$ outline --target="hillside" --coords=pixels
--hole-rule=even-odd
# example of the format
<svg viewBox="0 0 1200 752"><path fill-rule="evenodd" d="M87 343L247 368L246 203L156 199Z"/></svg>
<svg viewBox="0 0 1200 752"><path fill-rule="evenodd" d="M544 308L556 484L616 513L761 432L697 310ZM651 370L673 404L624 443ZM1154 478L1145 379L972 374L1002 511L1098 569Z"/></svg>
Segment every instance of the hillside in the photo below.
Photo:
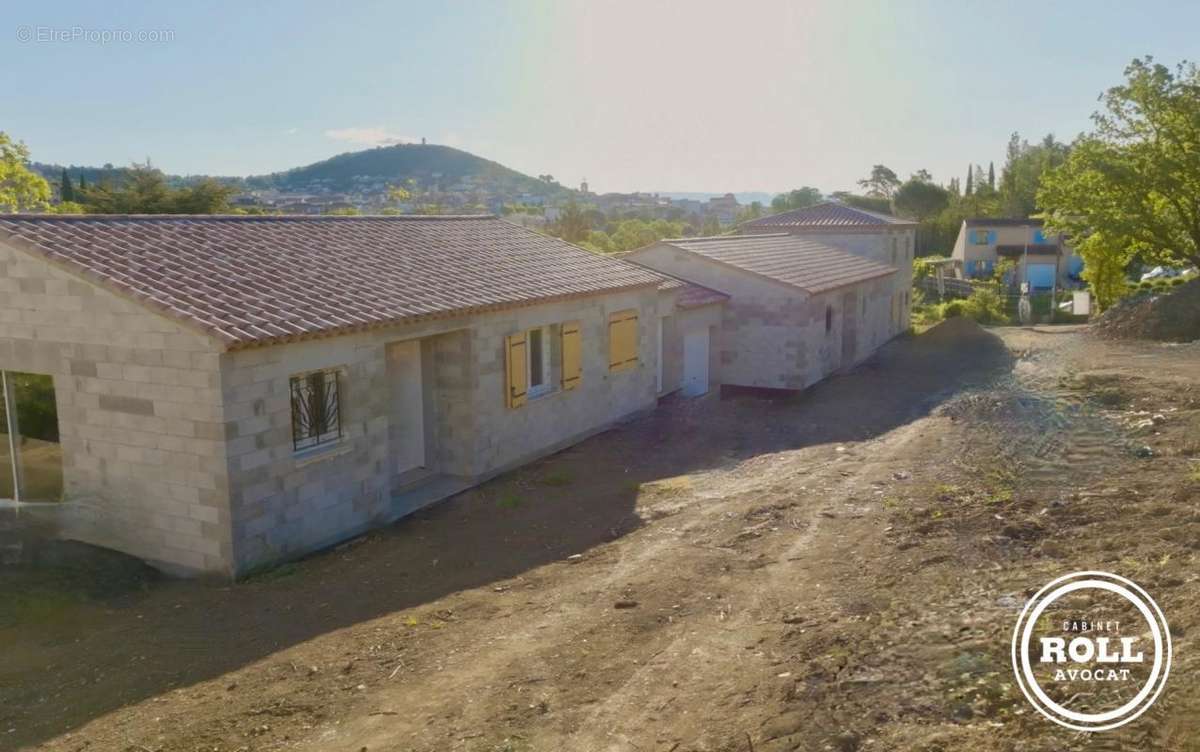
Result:
<svg viewBox="0 0 1200 752"><path fill-rule="evenodd" d="M504 189L508 192L529 193L545 196L564 194L569 190L557 185L550 184L464 151L441 145L403 144L345 153L305 166L278 173L246 178L251 187L273 187L286 190L300 190L318 185L334 191L349 191L362 182L386 181L390 183L399 183L412 179L424 187L433 182L448 183L464 179L472 179L481 185Z"/></svg>
<svg viewBox="0 0 1200 752"><path fill-rule="evenodd" d="M405 144L344 153L322 161L276 173L244 177L216 177L220 181L248 189L273 188L286 191L303 191L317 189L327 192L349 192L411 181L423 190L444 190L446 186L465 181L479 189L507 195L526 193L548 197L573 194L570 189L543 181L467 152L441 145ZM70 165L66 168L74 181L82 173L89 184L118 179L125 169L108 164L100 167ZM57 182L65 166L51 163L34 163L32 167L50 180ZM168 183L178 186L192 182L204 176L167 175Z"/></svg>

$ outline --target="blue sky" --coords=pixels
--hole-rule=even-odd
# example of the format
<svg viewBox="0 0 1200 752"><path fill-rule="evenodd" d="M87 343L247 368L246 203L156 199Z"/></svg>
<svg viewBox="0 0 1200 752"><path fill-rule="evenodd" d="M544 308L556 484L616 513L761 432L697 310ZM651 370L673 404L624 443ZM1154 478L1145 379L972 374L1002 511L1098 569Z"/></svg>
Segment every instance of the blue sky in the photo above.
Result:
<svg viewBox="0 0 1200 752"><path fill-rule="evenodd" d="M1086 127L1100 91L1118 82L1129 59L1148 53L1169 65L1197 52L1200 4L1089 2L864 2L797 0L730 2L380 2L100 3L63 0L52 5L10 4L0 22L0 128L25 141L38 161L96 164L151 160L168 172L246 175L284 169L376 143L421 139L457 146L532 174L550 173L569 185L587 176L593 190L778 191L809 184L830 191L849 188L878 161L905 175L925 167L939 180L964 173L968 162L1000 161L1012 130L1035 139L1050 131L1067 140ZM19 35L80 31L171 32L168 42L20 41Z"/></svg>

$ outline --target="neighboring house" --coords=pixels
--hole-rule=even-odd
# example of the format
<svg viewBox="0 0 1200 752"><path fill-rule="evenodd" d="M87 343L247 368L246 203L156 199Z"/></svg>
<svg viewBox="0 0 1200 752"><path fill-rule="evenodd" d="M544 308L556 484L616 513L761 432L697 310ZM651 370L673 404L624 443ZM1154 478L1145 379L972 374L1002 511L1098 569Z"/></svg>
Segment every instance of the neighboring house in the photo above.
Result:
<svg viewBox="0 0 1200 752"><path fill-rule="evenodd" d="M169 217L12 215L0 217L0 374L6 384L43 384L42 412L57 410L57 446L43 438L15 439L16 458L0 450L0 483L28 501L66 499L55 509L61 535L124 551L171 570L233 575L332 544L579 440L654 405L660 384L676 378L659 372L659 313L683 318L695 289L683 284L673 291L660 275L488 217ZM6 388L9 418L22 414L22 393Z"/></svg>
<svg viewBox="0 0 1200 752"><path fill-rule="evenodd" d="M963 221L952 254L957 271L965 278L991 277L998 259L1011 258L1017 263L1017 282L1029 282L1033 290L1048 290L1054 287L1056 279L1060 287L1079 286L1084 261L1066 244L1063 235L1044 232L1042 219L1004 219L970 218Z"/></svg>
<svg viewBox="0 0 1200 752"><path fill-rule="evenodd" d="M664 240L628 254L623 258L728 296L718 310L721 327L712 329L713 341L703 346L716 350L721 384L782 389L802 389L833 373L863 360L882 344L908 327L898 319L891 304L896 268L821 243L785 234L774 234Z"/></svg>
<svg viewBox="0 0 1200 752"><path fill-rule="evenodd" d="M806 238L894 268L899 272L893 278L889 304L894 318L904 323L902 328L907 329L910 316L913 258L915 253L916 223L831 201L748 221L738 226L738 234L785 233Z"/></svg>
<svg viewBox="0 0 1200 752"><path fill-rule="evenodd" d="M737 213L741 207L734 194L727 193L722 196L709 198L706 207L706 213L710 216L715 217L723 228L735 224Z"/></svg>

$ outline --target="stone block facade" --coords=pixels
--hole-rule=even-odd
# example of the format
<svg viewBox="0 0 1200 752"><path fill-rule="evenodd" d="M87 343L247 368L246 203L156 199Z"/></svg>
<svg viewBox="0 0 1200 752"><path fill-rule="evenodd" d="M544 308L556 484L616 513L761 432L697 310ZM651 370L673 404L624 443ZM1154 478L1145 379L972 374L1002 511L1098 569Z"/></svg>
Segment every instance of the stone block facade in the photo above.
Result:
<svg viewBox="0 0 1200 752"><path fill-rule="evenodd" d="M712 346L720 360L715 370L721 384L782 389L802 389L869 356L876 347L901 332L890 311L895 282L888 276L813 296L795 287L711 261L701 256L661 243L636 253L636 262L726 293L730 298L721 308L720 331ZM854 351L843 352L843 339L848 321L854 325ZM828 332L825 326L827 308L831 310L831 326ZM846 294L852 297L848 308Z"/></svg>
<svg viewBox="0 0 1200 752"><path fill-rule="evenodd" d="M392 463L392 420L416 419L393 410L386 348L400 342L419 340L423 388L422 415L426 471L472 483L563 447L611 425L616 420L653 407L656 342L651 324L657 305L656 292L650 290L602 295L337 337L231 352L221 357L227 417L228 453L236 571L241 571L317 549L397 518L404 511L391 502L396 476ZM581 385L572 391L554 390L513 410L505 404L504 343L508 334L578 320L582 325L583 369ZM343 439L335 445L309 453L293 452L289 380L300 373L336 368L340 375ZM639 323L641 361L636 369L608 373L608 313L630 308L644 312Z"/></svg>
<svg viewBox="0 0 1200 752"><path fill-rule="evenodd" d="M197 572L228 572L232 549L219 347L214 340L31 256L0 244L0 370L51 375L54 383L63 456L63 478L67 503L57 510L35 509L31 513L48 515L61 535L125 551L165 568Z"/></svg>
<svg viewBox="0 0 1200 752"><path fill-rule="evenodd" d="M22 251L0 244L0 370L51 375L55 388L64 465L65 501L50 512L59 535L131 553L169 571L232 576L332 544L402 515L392 498L402 474L395 457L396 423L421 420L424 474L461 480L460 488L568 445L656 404L658 292L652 287L285 344L228 351L214 339ZM577 389L554 389L513 410L505 403L504 350L507 335L570 321L580 321L583 374ZM329 368L339 373L341 440L305 452L293 450L291 378ZM608 315L628 308L639 310L639 363L630 369L608 372ZM417 342L408 352L419 353L419 405L396 406L395 373L389 369L389 346Z"/></svg>

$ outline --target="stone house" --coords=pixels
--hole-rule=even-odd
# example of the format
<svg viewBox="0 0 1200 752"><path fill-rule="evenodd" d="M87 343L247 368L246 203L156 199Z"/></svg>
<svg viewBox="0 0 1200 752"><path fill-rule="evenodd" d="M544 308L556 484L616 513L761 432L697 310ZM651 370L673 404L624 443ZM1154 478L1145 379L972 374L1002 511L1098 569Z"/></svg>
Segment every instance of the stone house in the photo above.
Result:
<svg viewBox="0 0 1200 752"><path fill-rule="evenodd" d="M879 346L907 328L894 316L895 267L797 236L782 233L665 240L627 254L622 258L724 294L726 298L712 313L712 346L721 384L782 389L801 389L865 359Z"/></svg>
<svg viewBox="0 0 1200 752"><path fill-rule="evenodd" d="M669 362L677 340L719 318L720 294L546 237L491 217L194 217L9 215L0 218L0 426L0 495L24 502L52 501L60 535L124 551L171 571L233 575L335 543L571 443L654 406L658 395L683 384L681 364ZM42 436L21 435L46 410L56 414ZM41 404L21 396L41 390Z"/></svg>
<svg viewBox="0 0 1200 752"><path fill-rule="evenodd" d="M917 224L911 221L830 201L803 208L767 216L745 222L738 226L738 234L785 233L809 239L895 268L889 306L896 326L907 330L911 309L912 272L915 249Z"/></svg>
<svg viewBox="0 0 1200 752"><path fill-rule="evenodd" d="M1070 248L1062 234L1044 232L1042 219L967 218L963 221L951 255L958 275L966 279L991 276L998 260L1005 258L1012 259L1016 265L1016 282L1028 282L1032 290L1049 290L1056 286L1067 288L1080 286L1084 260Z"/></svg>

